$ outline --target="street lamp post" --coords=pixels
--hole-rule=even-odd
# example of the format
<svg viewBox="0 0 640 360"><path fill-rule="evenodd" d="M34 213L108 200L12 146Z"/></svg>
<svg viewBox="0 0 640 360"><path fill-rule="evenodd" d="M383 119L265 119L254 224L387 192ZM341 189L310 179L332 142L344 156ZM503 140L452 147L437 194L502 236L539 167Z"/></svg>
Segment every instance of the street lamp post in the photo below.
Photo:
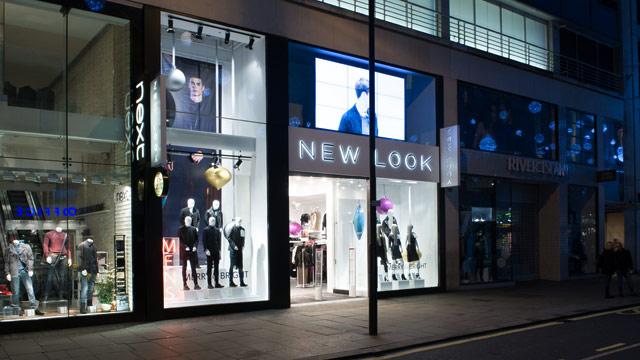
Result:
<svg viewBox="0 0 640 360"><path fill-rule="evenodd" d="M369 37L369 142L369 191L368 224L369 226L367 239L368 243L368 271L369 335L378 335L377 291L376 220L376 195L375 156L376 121L375 108L375 18L375 0L369 0L369 19L368 23Z"/></svg>

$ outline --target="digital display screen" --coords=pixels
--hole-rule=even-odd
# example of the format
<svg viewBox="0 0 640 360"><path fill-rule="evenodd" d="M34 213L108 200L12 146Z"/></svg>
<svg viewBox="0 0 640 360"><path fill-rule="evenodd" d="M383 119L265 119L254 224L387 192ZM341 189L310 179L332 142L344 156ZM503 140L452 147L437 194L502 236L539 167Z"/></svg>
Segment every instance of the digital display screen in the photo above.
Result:
<svg viewBox="0 0 640 360"><path fill-rule="evenodd" d="M368 69L353 66L319 58L315 58L316 81L315 86L315 127L324 129L356 134L369 135L370 116L369 105L369 74ZM380 137L401 140L405 140L405 82L404 78L377 72L376 77L375 101L376 109L376 135Z"/></svg>

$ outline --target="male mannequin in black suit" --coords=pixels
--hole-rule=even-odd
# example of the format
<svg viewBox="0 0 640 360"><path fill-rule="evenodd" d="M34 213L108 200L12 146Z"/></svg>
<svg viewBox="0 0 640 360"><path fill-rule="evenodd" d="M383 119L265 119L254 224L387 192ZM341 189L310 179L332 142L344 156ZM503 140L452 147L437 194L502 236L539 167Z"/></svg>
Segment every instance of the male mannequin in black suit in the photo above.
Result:
<svg viewBox="0 0 640 360"><path fill-rule="evenodd" d="M244 282L243 259L243 249L245 245L245 230L242 226L242 219L237 217L234 221L234 225L229 235L229 248L230 256L229 281L229 287L238 287L233 280L233 272L235 266L237 268L240 280L240 286L245 287L248 285Z"/></svg>
<svg viewBox="0 0 640 360"><path fill-rule="evenodd" d="M211 273L213 265L213 273L215 281L215 288L220 288L224 287L219 282L219 264L221 257L221 235L220 230L216 222L216 216L212 216L208 218L208 226L203 231L203 243L207 259L207 274L208 288L213 289Z"/></svg>
<svg viewBox="0 0 640 360"><path fill-rule="evenodd" d="M191 198L187 200L187 207L181 209L180 214L180 225L185 225L185 217L189 216L192 220L192 226L199 230L200 219L200 215L199 211L195 206L195 200Z"/></svg>
<svg viewBox="0 0 640 360"><path fill-rule="evenodd" d="M180 251L182 266L183 290L190 290L187 284L186 272L188 260L191 264L191 274L194 285L194 290L200 290L198 283L197 275L196 271L197 257L198 233L195 227L191 226L192 222L192 218L190 216L186 216L184 220L186 222L179 229L178 234L180 241Z"/></svg>

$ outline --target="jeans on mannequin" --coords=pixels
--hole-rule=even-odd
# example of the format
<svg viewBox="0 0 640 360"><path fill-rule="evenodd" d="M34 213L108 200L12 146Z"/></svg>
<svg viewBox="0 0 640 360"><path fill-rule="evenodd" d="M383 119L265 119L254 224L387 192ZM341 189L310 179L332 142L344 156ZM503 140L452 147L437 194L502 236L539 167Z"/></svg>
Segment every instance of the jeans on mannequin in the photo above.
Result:
<svg viewBox="0 0 640 360"><path fill-rule="evenodd" d="M80 272L79 276L80 278L80 300L81 304L92 306L93 304L93 295L95 282L96 278L96 274L87 273L87 276L83 276Z"/></svg>
<svg viewBox="0 0 640 360"><path fill-rule="evenodd" d="M11 285L11 289L12 293L11 300L12 306L18 307L20 299L21 282L27 292L28 297L30 304L33 309L37 308L37 302L35 298L33 287L32 280L28 273L25 269L21 269L18 274L18 276L12 277Z"/></svg>
<svg viewBox="0 0 640 360"><path fill-rule="evenodd" d="M198 286L198 282L196 269L197 259L197 254L193 252L187 252L183 260L182 267L182 273L183 285L187 287L187 278L186 274L187 266L187 262L191 263L190 264L192 280L194 284L194 286Z"/></svg>
<svg viewBox="0 0 640 360"><path fill-rule="evenodd" d="M48 272L43 301L47 302L54 281L55 283L55 287L58 297L60 300L64 299L65 291L66 287L67 267L67 260L66 256L59 256L55 263L51 264Z"/></svg>

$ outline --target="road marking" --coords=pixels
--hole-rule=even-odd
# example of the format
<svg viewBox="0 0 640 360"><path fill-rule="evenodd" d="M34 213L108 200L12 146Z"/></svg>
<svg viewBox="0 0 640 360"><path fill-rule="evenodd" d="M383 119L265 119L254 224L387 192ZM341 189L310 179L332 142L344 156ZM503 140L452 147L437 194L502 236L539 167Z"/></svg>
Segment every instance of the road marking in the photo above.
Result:
<svg viewBox="0 0 640 360"><path fill-rule="evenodd" d="M599 354L584 358L580 359L583 360L592 360L601 358L620 352L629 350L635 348L640 347L640 343L636 343L638 344L635 344L613 350Z"/></svg>
<svg viewBox="0 0 640 360"><path fill-rule="evenodd" d="M615 344L597 349L596 348L596 352L600 352L607 351L624 346L627 344L625 343L617 343Z"/></svg>
<svg viewBox="0 0 640 360"><path fill-rule="evenodd" d="M631 307L608 311L601 312L593 314L581 316L566 319L568 320L566 321L576 321L594 318L608 315L613 314L619 314L625 311L633 310L634 311L639 311L640 309L636 306Z"/></svg>
<svg viewBox="0 0 640 360"><path fill-rule="evenodd" d="M420 347L400 352L379 357L373 357L376 359L393 359L417 353L429 351L446 348L472 342L489 339L502 336L538 329L553 326L562 325L562 322L550 322L548 323L540 324L532 326L489 334L485 335L472 337L470 338L457 340L445 343Z"/></svg>

